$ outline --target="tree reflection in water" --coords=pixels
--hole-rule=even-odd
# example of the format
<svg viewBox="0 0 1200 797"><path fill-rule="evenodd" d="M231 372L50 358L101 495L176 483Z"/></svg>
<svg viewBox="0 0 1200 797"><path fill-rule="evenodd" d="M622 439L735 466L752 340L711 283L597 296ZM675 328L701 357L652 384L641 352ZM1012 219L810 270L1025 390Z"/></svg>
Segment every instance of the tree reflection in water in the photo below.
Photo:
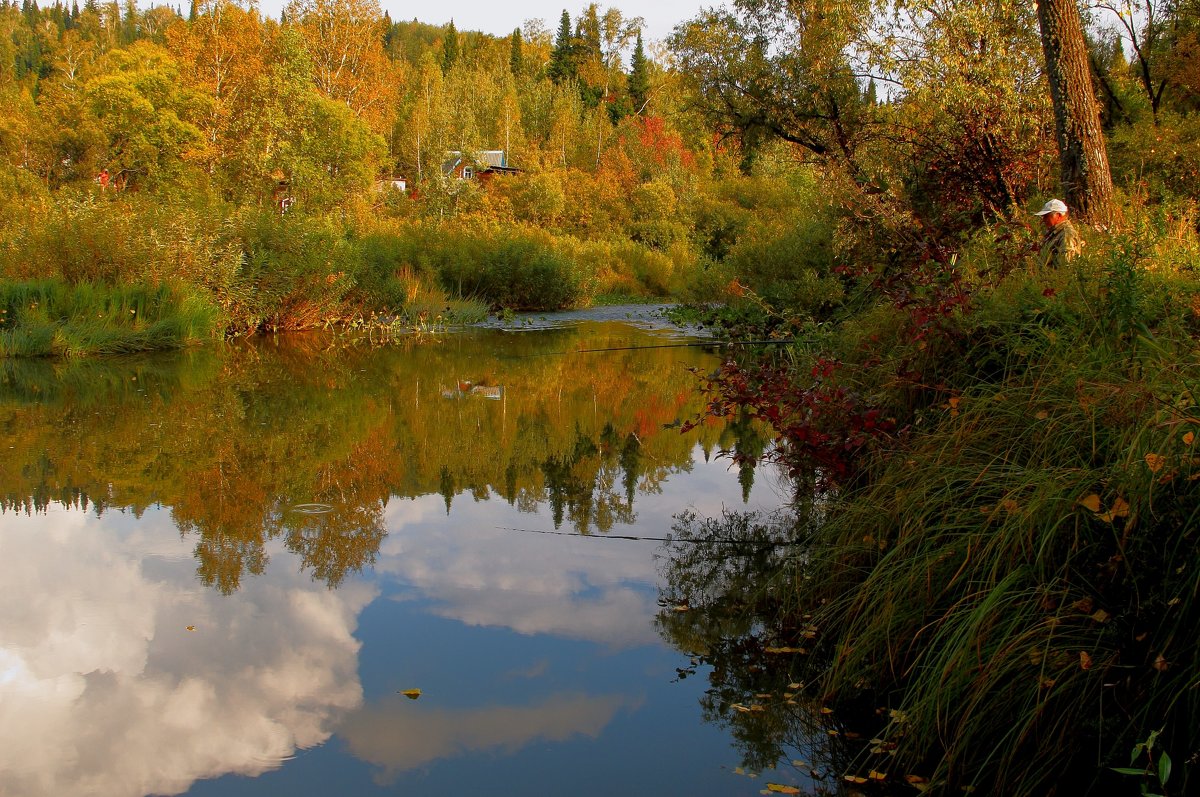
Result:
<svg viewBox="0 0 1200 797"><path fill-rule="evenodd" d="M742 768L752 773L792 766L813 794L837 794L842 773L848 772L852 755L841 737L848 731L839 727L807 685L816 681L824 655L815 642L816 630L807 623L808 616L797 610L790 585L809 577L802 549L806 514L788 508L772 514L727 512L718 518L701 518L691 512L679 515L659 567L663 580L657 626L663 638L691 658L692 666L679 671L679 678L694 677L705 668L710 685L700 702L704 719L728 730L742 757Z"/></svg>
<svg viewBox="0 0 1200 797"><path fill-rule="evenodd" d="M4 361L0 366L0 421L11 446L0 464L0 511L42 512L52 503L139 515L152 505L166 507L181 534L193 539L202 582L228 594L269 566L269 542L279 539L313 577L333 587L373 562L387 531L383 515L388 502L441 493L448 513L465 493L474 501L503 500L525 512L548 506L555 528L567 523L578 533L601 533L636 520L635 495L657 492L670 474L689 469L697 444L709 455L731 436L722 423L705 424L685 435L676 428L702 408L691 369L712 368L717 358L703 348L658 348L572 355L584 343L596 347L654 344L659 339L623 324L597 323L518 336L494 331L450 335L422 346L358 347L323 336L240 342L221 348L100 361ZM312 515L294 508L315 502L329 509ZM482 391L451 390L463 384L490 386ZM738 429L732 438L749 440L749 430Z"/></svg>

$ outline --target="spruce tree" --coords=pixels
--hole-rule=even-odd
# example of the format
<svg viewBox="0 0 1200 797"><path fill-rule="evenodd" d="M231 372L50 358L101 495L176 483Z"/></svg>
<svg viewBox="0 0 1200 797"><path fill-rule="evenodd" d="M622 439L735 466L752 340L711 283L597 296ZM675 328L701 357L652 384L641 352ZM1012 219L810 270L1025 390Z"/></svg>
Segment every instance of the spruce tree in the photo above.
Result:
<svg viewBox="0 0 1200 797"><path fill-rule="evenodd" d="M459 48L458 35L453 20L451 20L446 31L445 37L443 41L442 66L444 72L449 72L457 60L459 55Z"/></svg>
<svg viewBox="0 0 1200 797"><path fill-rule="evenodd" d="M633 106L634 113L641 114L648 101L650 88L649 83L648 63L645 56L642 36L639 30L630 64L630 72L628 78L628 90Z"/></svg>
<svg viewBox="0 0 1200 797"><path fill-rule="evenodd" d="M510 38L510 60L509 58L510 72L515 76L519 76L523 67L523 55L522 48L523 44L520 28L514 30Z"/></svg>
<svg viewBox="0 0 1200 797"><path fill-rule="evenodd" d="M569 13L564 9L561 17L559 29L557 33L549 64L547 68L547 74L553 82L558 83L574 78L576 74L574 58L574 50Z"/></svg>

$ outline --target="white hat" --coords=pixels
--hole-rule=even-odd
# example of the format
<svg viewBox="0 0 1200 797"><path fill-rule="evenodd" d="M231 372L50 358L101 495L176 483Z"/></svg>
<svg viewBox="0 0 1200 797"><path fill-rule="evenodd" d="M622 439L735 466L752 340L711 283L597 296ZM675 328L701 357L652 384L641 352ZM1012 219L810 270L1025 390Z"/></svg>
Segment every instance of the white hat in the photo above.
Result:
<svg viewBox="0 0 1200 797"><path fill-rule="evenodd" d="M1068 213L1068 209L1065 203L1057 199L1052 199L1045 203L1041 210L1033 215L1043 216L1050 213L1060 213L1064 214Z"/></svg>

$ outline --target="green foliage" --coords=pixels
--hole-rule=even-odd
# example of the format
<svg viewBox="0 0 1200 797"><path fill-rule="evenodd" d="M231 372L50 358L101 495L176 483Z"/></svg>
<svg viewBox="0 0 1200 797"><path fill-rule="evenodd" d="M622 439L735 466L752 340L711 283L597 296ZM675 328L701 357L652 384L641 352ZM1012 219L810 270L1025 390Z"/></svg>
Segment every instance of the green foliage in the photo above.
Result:
<svg viewBox="0 0 1200 797"><path fill-rule="evenodd" d="M44 280L35 282L0 282L0 357L105 355L176 348L194 344L211 336L217 316L215 308L199 299L168 287L108 287L87 284L71 286L59 281Z"/></svg>

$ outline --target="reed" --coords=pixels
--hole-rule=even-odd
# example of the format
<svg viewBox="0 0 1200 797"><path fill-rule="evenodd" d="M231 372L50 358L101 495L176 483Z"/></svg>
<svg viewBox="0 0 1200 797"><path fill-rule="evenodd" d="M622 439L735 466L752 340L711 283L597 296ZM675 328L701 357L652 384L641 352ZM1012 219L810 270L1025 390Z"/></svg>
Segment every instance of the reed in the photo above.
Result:
<svg viewBox="0 0 1200 797"><path fill-rule="evenodd" d="M213 307L200 299L168 286L111 286L87 283L72 285L56 280L0 282L0 357L106 355L179 348L211 338L216 331L217 313Z"/></svg>

